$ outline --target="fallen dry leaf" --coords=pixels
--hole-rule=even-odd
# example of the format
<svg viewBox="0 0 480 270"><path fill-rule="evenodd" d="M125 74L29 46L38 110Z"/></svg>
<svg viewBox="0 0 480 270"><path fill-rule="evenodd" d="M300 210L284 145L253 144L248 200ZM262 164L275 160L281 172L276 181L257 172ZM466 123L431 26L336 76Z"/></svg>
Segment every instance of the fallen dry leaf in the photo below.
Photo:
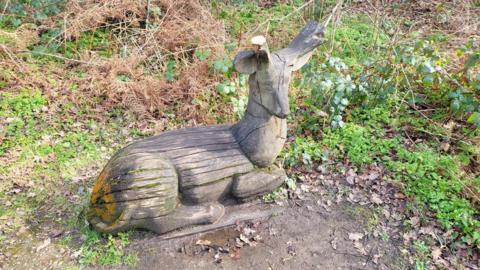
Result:
<svg viewBox="0 0 480 270"><path fill-rule="evenodd" d="M371 181L378 179L380 177L380 173L376 172L372 172L368 175L368 179Z"/></svg>
<svg viewBox="0 0 480 270"><path fill-rule="evenodd" d="M378 264L378 259L382 257L384 255L382 254L375 254L372 259L372 261L374 264Z"/></svg>
<svg viewBox="0 0 480 270"><path fill-rule="evenodd" d="M417 216L414 216L410 218L410 222L413 227L415 227L419 224L420 220L421 219Z"/></svg>
<svg viewBox="0 0 480 270"><path fill-rule="evenodd" d="M426 226L428 227L421 227L419 231L420 234L425 235L429 235L433 237L434 238L438 237L436 236L434 227L430 226Z"/></svg>
<svg viewBox="0 0 480 270"><path fill-rule="evenodd" d="M349 233L348 238L349 236L349 240L354 241L358 241L360 240L365 236L361 233Z"/></svg>
<svg viewBox="0 0 480 270"><path fill-rule="evenodd" d="M434 247L431 253L431 255L434 260L438 260L440 257L442 253L442 251L440 247Z"/></svg>
<svg viewBox="0 0 480 270"><path fill-rule="evenodd" d="M350 185L354 185L355 183L355 177L358 175L351 169L347 171L346 176L346 180Z"/></svg>
<svg viewBox="0 0 480 270"><path fill-rule="evenodd" d="M367 255L368 254L363 245L361 242L355 241L354 243L354 247L363 255Z"/></svg>
<svg viewBox="0 0 480 270"><path fill-rule="evenodd" d="M211 245L211 241L207 240L204 240L201 239L197 240L195 244L197 245L201 245L206 246Z"/></svg>
<svg viewBox="0 0 480 270"><path fill-rule="evenodd" d="M49 237L54 238L61 236L64 232L63 230L59 229L55 229L50 232L49 233Z"/></svg>
<svg viewBox="0 0 480 270"><path fill-rule="evenodd" d="M253 245L252 244L248 237L247 238L244 234L240 234L239 239L240 237L240 240L249 245Z"/></svg>
<svg viewBox="0 0 480 270"><path fill-rule="evenodd" d="M374 203L379 205L380 204L384 203L383 202L378 194L374 193L371 196L370 200Z"/></svg>

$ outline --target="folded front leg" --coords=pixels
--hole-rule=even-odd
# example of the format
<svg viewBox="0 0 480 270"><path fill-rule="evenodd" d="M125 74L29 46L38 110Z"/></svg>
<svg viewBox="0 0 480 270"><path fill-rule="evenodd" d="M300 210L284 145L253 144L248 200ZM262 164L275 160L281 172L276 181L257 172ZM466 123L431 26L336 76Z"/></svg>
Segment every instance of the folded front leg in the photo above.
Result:
<svg viewBox="0 0 480 270"><path fill-rule="evenodd" d="M234 178L232 185L232 193L235 197L241 201L247 201L256 197L272 191L279 187L286 179L286 174L284 170L274 165L264 169L258 169L246 174L241 175Z"/></svg>

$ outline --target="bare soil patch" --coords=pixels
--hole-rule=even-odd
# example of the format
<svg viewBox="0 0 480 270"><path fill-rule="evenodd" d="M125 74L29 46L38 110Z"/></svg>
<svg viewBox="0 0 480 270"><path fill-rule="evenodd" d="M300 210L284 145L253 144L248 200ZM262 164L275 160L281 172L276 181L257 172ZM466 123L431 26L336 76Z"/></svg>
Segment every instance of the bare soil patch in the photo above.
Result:
<svg viewBox="0 0 480 270"><path fill-rule="evenodd" d="M371 236L363 236L366 229L365 220L360 216L355 216L356 211L372 211L367 207L360 210L347 202L334 207L328 211L317 203L318 196L311 196L300 204L292 202L282 207L282 213L265 221L246 224L240 224L235 228L226 229L204 235L165 241L159 241L157 236L141 236L131 244L131 248L138 251L140 260L137 269L158 269L159 264L168 269L323 269L401 269L405 268L405 262L400 257L398 247L399 235L386 242ZM353 241L352 234L361 234L361 239ZM248 232L254 231L254 236L244 236L246 227ZM235 240L247 237L247 242ZM206 242L210 245L201 245Z"/></svg>

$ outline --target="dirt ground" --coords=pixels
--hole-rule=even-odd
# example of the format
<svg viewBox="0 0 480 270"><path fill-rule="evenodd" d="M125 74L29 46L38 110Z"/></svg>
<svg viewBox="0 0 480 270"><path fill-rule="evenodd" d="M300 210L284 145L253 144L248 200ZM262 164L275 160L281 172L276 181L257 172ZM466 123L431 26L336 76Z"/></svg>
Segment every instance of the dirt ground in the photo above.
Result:
<svg viewBox="0 0 480 270"><path fill-rule="evenodd" d="M363 234L367 230L366 221L356 212L369 211L368 207L357 208L346 202L333 207L328 211L317 203L318 197L313 195L299 203L289 203L281 208L281 213L261 222L248 224L247 228L254 230L257 241L252 241L252 244L236 249L231 240L238 238L241 233L242 229L230 228L203 235L171 240L159 240L159 236L140 236L132 243L131 248L139 252L139 261L136 268L141 269L406 269L405 264L400 255L397 247L398 237L392 237L388 242L366 235L357 241L352 241L352 234L358 233ZM206 241L211 243L209 248L198 244ZM226 249L222 253L219 249Z"/></svg>

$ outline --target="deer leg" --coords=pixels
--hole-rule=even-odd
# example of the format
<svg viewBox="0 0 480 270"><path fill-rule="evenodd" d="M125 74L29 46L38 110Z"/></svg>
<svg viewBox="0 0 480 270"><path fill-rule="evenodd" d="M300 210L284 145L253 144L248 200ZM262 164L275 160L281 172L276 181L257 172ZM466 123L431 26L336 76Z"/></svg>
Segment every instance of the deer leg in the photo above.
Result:
<svg viewBox="0 0 480 270"><path fill-rule="evenodd" d="M241 201L247 201L264 194L272 191L279 187L285 180L286 174L284 170L274 165L264 169L258 169L246 174L241 175L234 178L232 185L232 195Z"/></svg>
<svg viewBox="0 0 480 270"><path fill-rule="evenodd" d="M211 224L216 222L224 215L225 211L224 206L219 203L208 203L210 204L194 205L189 206L183 205L178 206L175 211L167 215L149 219L144 221L142 225L143 228L148 229L160 234L184 227L194 225L207 224Z"/></svg>

